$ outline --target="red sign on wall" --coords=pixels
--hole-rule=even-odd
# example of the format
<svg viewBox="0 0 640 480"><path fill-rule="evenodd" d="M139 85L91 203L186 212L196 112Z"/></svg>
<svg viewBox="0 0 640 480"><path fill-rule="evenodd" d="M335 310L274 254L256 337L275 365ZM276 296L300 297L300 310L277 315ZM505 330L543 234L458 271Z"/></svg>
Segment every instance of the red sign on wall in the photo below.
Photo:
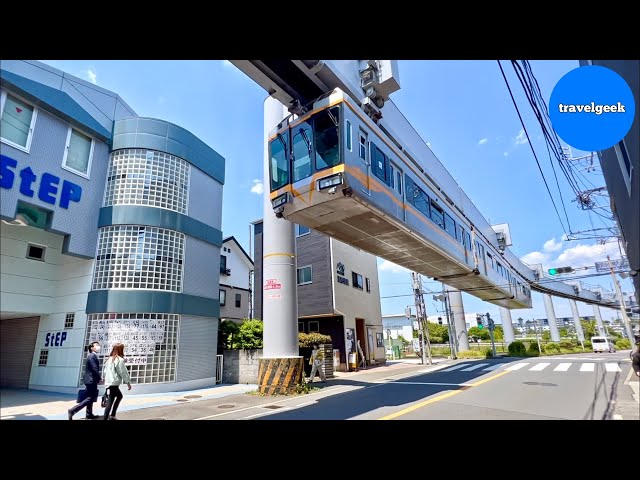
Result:
<svg viewBox="0 0 640 480"><path fill-rule="evenodd" d="M264 288L265 290L280 289L281 289L281 285L282 284L278 283L277 279L267 279L265 283Z"/></svg>

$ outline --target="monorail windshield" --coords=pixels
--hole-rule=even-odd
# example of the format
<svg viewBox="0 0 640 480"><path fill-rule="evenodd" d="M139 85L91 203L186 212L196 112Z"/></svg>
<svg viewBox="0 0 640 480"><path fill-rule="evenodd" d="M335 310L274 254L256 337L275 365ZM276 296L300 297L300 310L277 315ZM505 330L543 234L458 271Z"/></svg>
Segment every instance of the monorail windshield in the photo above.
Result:
<svg viewBox="0 0 640 480"><path fill-rule="evenodd" d="M341 164L340 147L340 106L335 106L323 110L302 121L293 120L291 127L285 131L278 133L269 145L271 161L270 166L271 183L270 187L272 192L279 189L291 182L296 182L309 177L314 173Z"/></svg>

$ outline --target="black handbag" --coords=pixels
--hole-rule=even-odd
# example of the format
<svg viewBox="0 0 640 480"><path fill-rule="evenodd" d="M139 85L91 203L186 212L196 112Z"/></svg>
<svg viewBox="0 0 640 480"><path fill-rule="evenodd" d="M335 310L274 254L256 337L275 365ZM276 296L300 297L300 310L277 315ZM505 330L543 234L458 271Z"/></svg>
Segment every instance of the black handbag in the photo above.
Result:
<svg viewBox="0 0 640 480"><path fill-rule="evenodd" d="M108 389L107 389L102 397L101 402L101 406L102 408L106 408L109 398L109 393Z"/></svg>
<svg viewBox="0 0 640 480"><path fill-rule="evenodd" d="M78 391L76 403L81 403L87 396L87 392L86 388L85 388Z"/></svg>

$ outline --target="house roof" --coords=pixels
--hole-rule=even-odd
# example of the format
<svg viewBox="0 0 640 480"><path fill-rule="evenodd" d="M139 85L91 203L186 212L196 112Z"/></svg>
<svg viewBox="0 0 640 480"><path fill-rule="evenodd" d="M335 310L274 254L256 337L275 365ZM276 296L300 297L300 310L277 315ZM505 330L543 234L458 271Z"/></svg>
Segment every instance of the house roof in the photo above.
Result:
<svg viewBox="0 0 640 480"><path fill-rule="evenodd" d="M223 239L222 244L228 243L228 242L232 241L236 243L236 244L244 255L247 258L251 265L254 265L254 263L250 256L249 256L243 248L235 238L234 236L230 236Z"/></svg>

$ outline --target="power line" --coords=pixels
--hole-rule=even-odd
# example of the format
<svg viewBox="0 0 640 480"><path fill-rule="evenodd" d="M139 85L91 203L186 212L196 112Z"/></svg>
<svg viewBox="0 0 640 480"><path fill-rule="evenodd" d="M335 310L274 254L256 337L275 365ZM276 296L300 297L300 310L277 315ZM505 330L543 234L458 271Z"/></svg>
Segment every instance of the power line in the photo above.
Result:
<svg viewBox="0 0 640 480"><path fill-rule="evenodd" d="M543 172L532 144L522 118L519 110L510 87L503 69L501 65L499 60L497 60L503 77L508 89L513 103L516 109L520 122L527 137L529 144L534 156L536 163L541 174L545 185L551 199L552 203L562 227L566 236L567 232L565 228L559 213L547 182Z"/></svg>

